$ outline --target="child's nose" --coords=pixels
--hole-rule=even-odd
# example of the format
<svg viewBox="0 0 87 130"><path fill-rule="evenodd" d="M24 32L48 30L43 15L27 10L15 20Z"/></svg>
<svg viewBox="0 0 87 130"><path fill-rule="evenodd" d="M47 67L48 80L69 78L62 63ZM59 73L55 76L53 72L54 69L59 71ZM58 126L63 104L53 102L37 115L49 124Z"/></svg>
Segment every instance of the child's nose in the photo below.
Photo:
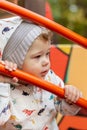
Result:
<svg viewBox="0 0 87 130"><path fill-rule="evenodd" d="M45 57L44 58L42 64L44 66L48 65L49 63L49 58Z"/></svg>

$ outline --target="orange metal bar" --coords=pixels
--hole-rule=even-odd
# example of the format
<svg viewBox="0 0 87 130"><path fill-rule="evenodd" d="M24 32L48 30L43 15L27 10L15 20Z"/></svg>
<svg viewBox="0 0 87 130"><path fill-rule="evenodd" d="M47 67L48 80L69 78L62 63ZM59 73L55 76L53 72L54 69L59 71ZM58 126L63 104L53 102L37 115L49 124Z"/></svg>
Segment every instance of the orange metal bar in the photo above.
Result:
<svg viewBox="0 0 87 130"><path fill-rule="evenodd" d="M87 38L84 37L74 32L59 24L46 18L35 13L24 8L10 2L4 0L0 0L0 8L10 12L11 13L13 13L20 16L24 18L24 19L31 20L34 22L46 27L58 33L62 36L74 42L75 42L80 45L86 48L87 48Z"/></svg>
<svg viewBox="0 0 87 130"><path fill-rule="evenodd" d="M0 73L2 73L8 76L15 77L16 77L21 80L25 81L29 83L31 83L37 86L39 86L39 87L44 89L57 95L61 97L62 98L64 98L64 89L63 89L58 86L48 82L40 79L34 76L29 74L17 69L18 70L10 72L4 68L4 65L0 64ZM87 109L87 100L86 100L82 98L81 98L75 103L81 107L82 107Z"/></svg>

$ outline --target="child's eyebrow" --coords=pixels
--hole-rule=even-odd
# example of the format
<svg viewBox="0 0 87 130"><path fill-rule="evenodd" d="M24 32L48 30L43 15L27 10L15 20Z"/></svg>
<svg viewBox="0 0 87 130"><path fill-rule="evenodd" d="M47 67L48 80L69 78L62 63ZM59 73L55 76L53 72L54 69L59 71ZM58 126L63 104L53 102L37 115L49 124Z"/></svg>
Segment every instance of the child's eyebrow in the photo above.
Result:
<svg viewBox="0 0 87 130"><path fill-rule="evenodd" d="M31 54L33 56L38 55L44 52L42 51L38 51L40 52L35 52Z"/></svg>
<svg viewBox="0 0 87 130"><path fill-rule="evenodd" d="M35 52L31 54L32 56L33 57L37 55L39 55L43 53L44 51L43 50L41 51ZM50 52L50 48L46 51L49 52Z"/></svg>

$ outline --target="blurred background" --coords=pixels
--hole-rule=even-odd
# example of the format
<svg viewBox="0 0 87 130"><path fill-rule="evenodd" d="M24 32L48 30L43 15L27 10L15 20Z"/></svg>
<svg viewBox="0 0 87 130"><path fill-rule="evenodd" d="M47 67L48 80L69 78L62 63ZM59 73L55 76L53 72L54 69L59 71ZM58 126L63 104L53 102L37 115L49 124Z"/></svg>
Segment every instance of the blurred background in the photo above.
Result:
<svg viewBox="0 0 87 130"><path fill-rule="evenodd" d="M47 0L47 2L49 2L51 10L52 16L54 21L68 28L81 35L85 37L87 37L87 30L86 32L87 26L87 0L81 1L83 0ZM58 43L63 44L72 44L72 42L58 35L56 37L55 45L58 41ZM17 2L18 1L18 4L21 6L24 6L24 2L27 1L31 1L29 0L7 0L8 1L12 2L17 3ZM12 14L9 14L5 11L0 10L0 18L2 18L10 16Z"/></svg>
<svg viewBox="0 0 87 130"><path fill-rule="evenodd" d="M60 24L76 32L85 37L87 37L87 29L86 31L87 27L87 0L81 1L83 0L49 0L50 3L52 8L54 20ZM71 43L72 42L65 40L67 39L61 39L63 38L59 37L59 42L63 44L67 43Z"/></svg>

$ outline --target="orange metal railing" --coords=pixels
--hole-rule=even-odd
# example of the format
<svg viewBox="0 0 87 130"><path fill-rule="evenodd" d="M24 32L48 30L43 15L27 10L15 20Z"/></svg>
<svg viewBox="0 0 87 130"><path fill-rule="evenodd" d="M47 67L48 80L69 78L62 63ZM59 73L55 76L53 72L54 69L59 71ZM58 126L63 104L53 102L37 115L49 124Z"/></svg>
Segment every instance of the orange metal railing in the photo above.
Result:
<svg viewBox="0 0 87 130"><path fill-rule="evenodd" d="M64 37L86 48L87 48L87 39L72 31L55 22L48 19L33 12L26 9L24 9L24 8L9 2L4 0L0 0L0 8L20 16L27 20L32 20L32 21L48 28L58 33ZM17 77L21 80L34 84L37 86L38 86L48 91L60 96L62 98L64 98L64 89L61 88L53 84L46 81L40 79L36 77L26 73L20 70L18 70L11 72L7 71L1 63L0 66L0 72L8 76L12 76L12 77L16 76ZM87 100L86 100L82 98L81 98L75 103L78 105L84 108L87 108Z"/></svg>
<svg viewBox="0 0 87 130"><path fill-rule="evenodd" d="M62 98L64 98L64 89L61 88L56 85L53 84L46 81L40 79L28 73L26 73L20 70L18 70L10 72L4 68L4 67L1 63L0 66L0 73L2 73L8 76L16 77L21 80L26 81L26 82L31 83L37 86L39 86L39 87L44 89L57 95L61 97ZM82 107L87 108L87 100L86 100L82 98L81 98L75 103L78 105Z"/></svg>
<svg viewBox="0 0 87 130"><path fill-rule="evenodd" d="M35 13L24 8L17 5L4 0L0 0L0 8L10 12L11 13L17 14L18 15L28 20L30 20L34 21L34 22L46 27L58 33L64 37L74 42L75 42L80 45L86 48L87 48L87 38L85 38L82 36L72 31L57 23L53 21L52 21L49 19Z"/></svg>

